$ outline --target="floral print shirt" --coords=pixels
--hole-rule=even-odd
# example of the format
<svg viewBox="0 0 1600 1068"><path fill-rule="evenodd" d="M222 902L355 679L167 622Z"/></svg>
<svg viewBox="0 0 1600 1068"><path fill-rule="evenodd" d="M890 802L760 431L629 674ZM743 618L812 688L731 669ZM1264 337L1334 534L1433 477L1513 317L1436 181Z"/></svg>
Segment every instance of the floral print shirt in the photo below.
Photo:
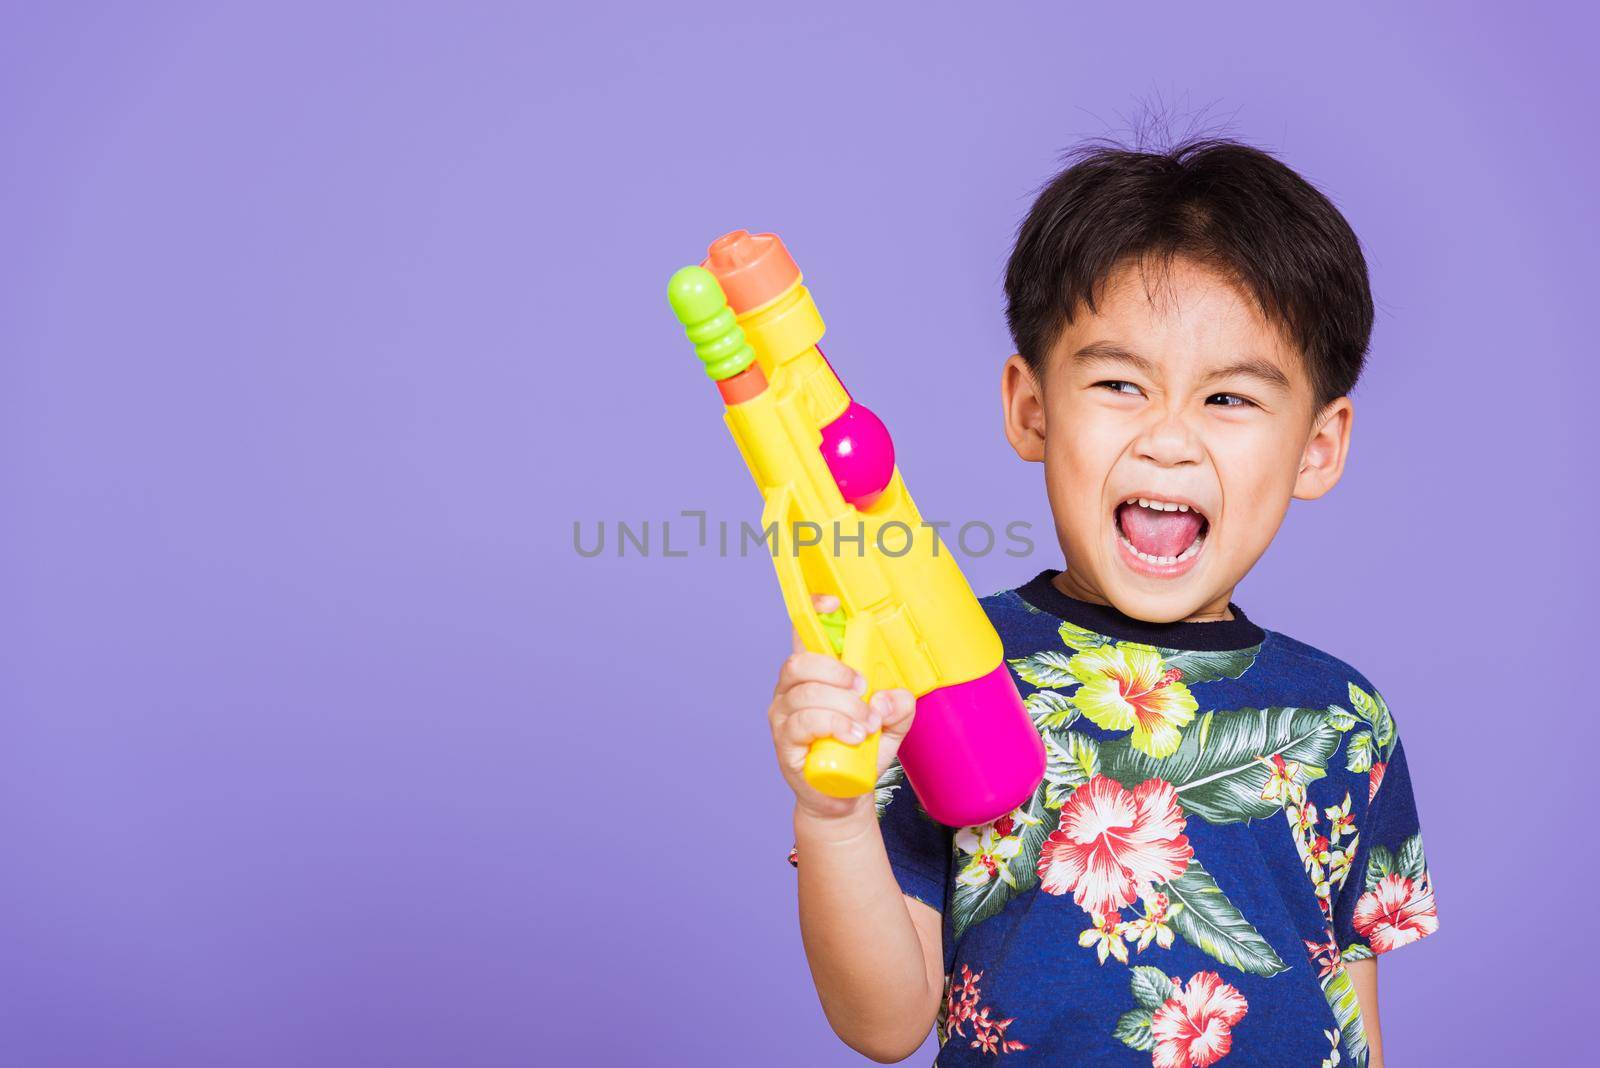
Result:
<svg viewBox="0 0 1600 1068"><path fill-rule="evenodd" d="M896 763L879 780L876 799L887 855L903 891L942 912L947 992L937 1020L938 1066L953 1068L1008 1057L1023 1063L1119 1065L1167 1068L1366 1064L1368 1046L1346 966L1432 934L1438 921L1403 749L1382 696L1358 671L1323 652L1251 622L1235 604L1229 621L1152 624L1061 594L1047 570L1026 585L982 599L1047 751L1047 774L1032 799L983 827L948 828L928 818Z"/></svg>

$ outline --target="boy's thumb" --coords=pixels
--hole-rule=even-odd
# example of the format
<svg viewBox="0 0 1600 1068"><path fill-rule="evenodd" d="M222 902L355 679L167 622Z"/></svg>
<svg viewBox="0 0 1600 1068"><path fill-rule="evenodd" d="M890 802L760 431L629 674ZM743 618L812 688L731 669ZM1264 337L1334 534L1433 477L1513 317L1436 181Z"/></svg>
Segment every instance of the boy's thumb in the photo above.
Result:
<svg viewBox="0 0 1600 1068"><path fill-rule="evenodd" d="M880 710L882 714L881 730L884 735L895 740L903 739L911 727L915 713L915 697L906 689L891 689L880 692L873 700L881 702Z"/></svg>

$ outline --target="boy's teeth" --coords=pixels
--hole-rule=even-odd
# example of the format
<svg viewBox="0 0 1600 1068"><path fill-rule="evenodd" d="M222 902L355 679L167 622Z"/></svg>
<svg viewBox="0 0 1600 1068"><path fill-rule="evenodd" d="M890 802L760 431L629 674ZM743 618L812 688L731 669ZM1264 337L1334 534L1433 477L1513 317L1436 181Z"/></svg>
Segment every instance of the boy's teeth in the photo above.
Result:
<svg viewBox="0 0 1600 1068"><path fill-rule="evenodd" d="M1136 504L1143 507L1161 511L1181 511L1186 512L1190 510L1189 505L1171 502L1166 502L1154 499L1142 498L1131 498L1123 503Z"/></svg>

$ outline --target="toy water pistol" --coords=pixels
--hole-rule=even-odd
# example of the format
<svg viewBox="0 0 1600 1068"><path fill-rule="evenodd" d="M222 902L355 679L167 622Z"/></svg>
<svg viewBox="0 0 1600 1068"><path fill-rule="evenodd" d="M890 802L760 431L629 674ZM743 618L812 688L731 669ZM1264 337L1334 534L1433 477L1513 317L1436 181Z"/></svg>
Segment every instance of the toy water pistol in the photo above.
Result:
<svg viewBox="0 0 1600 1068"><path fill-rule="evenodd" d="M948 549L920 516L896 467L892 440L879 418L852 398L818 347L825 326L796 264L777 235L736 231L717 239L702 264L677 271L669 284L669 302L722 396L726 423L766 503L761 518L789 616L808 649L839 657L867 679L868 693L904 687L917 697L916 716L898 754L908 780L932 818L951 826L977 825L998 818L1027 800L1043 777L1045 752L1003 659L1002 643ZM879 732L852 746L828 737L812 743L804 769L808 783L831 797L859 797L875 787ZM841 608L825 615L815 611L813 594L834 594Z"/></svg>

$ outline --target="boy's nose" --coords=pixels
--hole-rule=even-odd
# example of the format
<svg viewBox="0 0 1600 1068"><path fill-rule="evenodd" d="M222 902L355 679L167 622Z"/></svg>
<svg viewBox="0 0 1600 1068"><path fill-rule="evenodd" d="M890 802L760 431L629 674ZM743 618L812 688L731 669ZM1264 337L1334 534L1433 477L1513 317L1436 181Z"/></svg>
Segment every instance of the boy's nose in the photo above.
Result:
<svg viewBox="0 0 1600 1068"><path fill-rule="evenodd" d="M1180 412L1167 412L1156 417L1134 443L1137 457L1164 467L1181 466L1200 462L1202 454L1198 437Z"/></svg>

